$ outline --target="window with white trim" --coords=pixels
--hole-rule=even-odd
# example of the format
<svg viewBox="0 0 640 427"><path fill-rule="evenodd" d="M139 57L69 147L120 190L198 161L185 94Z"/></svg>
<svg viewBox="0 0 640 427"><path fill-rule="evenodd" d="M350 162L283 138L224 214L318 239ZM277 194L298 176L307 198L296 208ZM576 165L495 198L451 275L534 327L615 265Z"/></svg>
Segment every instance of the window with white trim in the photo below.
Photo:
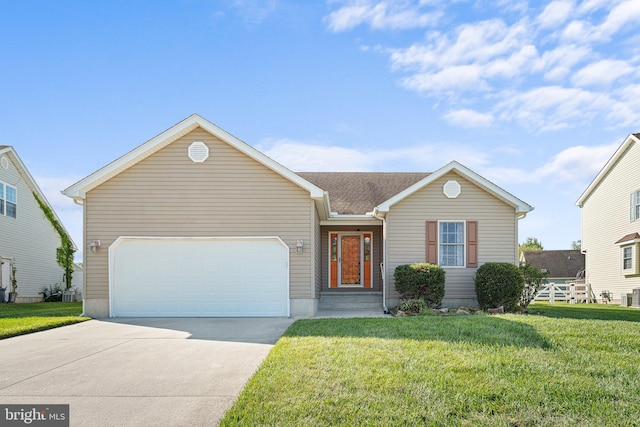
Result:
<svg viewBox="0 0 640 427"><path fill-rule="evenodd" d="M465 225L464 221L458 221L444 222L439 222L439 265L453 267L465 267Z"/></svg>
<svg viewBox="0 0 640 427"><path fill-rule="evenodd" d="M633 222L640 219L640 190L636 190L631 193L630 202L630 221Z"/></svg>
<svg viewBox="0 0 640 427"><path fill-rule="evenodd" d="M627 246L622 248L622 260L623 270L629 270L633 268L633 247L631 246Z"/></svg>
<svg viewBox="0 0 640 427"><path fill-rule="evenodd" d="M0 215L16 218L17 210L17 189L7 184L0 182Z"/></svg>

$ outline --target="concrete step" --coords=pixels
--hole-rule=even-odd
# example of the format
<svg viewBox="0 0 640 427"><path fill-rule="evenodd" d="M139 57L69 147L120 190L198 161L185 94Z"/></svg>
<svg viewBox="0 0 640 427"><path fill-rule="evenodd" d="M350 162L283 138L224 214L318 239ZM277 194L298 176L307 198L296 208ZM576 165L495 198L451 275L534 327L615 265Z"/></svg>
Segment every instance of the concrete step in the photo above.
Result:
<svg viewBox="0 0 640 427"><path fill-rule="evenodd" d="M382 293L380 292L365 293L353 292L344 292L326 293L321 293L319 307L320 310L377 310L382 309Z"/></svg>

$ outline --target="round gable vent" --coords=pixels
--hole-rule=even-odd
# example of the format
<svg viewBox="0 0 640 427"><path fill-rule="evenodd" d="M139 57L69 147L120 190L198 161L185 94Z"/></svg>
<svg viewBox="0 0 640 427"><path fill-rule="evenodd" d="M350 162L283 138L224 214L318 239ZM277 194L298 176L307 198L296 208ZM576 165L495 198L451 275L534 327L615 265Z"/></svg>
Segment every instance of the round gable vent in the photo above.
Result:
<svg viewBox="0 0 640 427"><path fill-rule="evenodd" d="M201 163L205 161L209 156L209 148L204 142L200 141L194 141L189 147L188 151L188 155L191 160L196 163Z"/></svg>
<svg viewBox="0 0 640 427"><path fill-rule="evenodd" d="M9 162L6 156L2 156L0 159L0 166L5 169L8 169L9 166Z"/></svg>
<svg viewBox="0 0 640 427"><path fill-rule="evenodd" d="M461 187L459 183L458 182L454 180L450 180L445 183L443 187L443 193L449 198L456 198L460 195L461 191Z"/></svg>

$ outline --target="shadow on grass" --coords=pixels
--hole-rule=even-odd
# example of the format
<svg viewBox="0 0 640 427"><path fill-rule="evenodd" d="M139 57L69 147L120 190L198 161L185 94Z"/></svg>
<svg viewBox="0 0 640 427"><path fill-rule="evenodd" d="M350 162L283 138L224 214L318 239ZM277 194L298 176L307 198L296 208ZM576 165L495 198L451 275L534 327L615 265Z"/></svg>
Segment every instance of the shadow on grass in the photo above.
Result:
<svg viewBox="0 0 640 427"><path fill-rule="evenodd" d="M466 343L474 343L495 346L511 346L522 347L547 348L552 347L533 327L524 323L516 322L501 317L485 316L417 316L405 318L369 318L347 319L313 319L296 321L287 331L284 336L289 337L319 336L330 337L349 337L429 341L442 341Z"/></svg>
<svg viewBox="0 0 640 427"><path fill-rule="evenodd" d="M619 306L606 304L579 304L557 303L553 305L546 303L536 303L529 306L528 311L530 315L537 316L542 316L552 318L584 319L595 320L622 321L640 322L640 309Z"/></svg>

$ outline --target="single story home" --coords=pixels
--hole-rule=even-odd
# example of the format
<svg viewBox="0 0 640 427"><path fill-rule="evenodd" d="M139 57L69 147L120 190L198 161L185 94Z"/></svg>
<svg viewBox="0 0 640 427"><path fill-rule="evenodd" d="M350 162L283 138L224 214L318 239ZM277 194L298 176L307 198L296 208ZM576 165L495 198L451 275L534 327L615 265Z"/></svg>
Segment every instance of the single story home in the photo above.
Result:
<svg viewBox="0 0 640 427"><path fill-rule="evenodd" d="M84 206L84 314L94 317L145 316L281 316L312 317L323 304L323 298L343 299L347 308L354 297L371 296L381 311L398 304L401 299L394 287L393 274L397 265L425 261L439 264L446 270L445 305L476 305L473 279L478 266L490 261L517 263L518 223L533 207L454 160L432 173L295 173L200 116L194 114L78 182L62 192Z"/></svg>

